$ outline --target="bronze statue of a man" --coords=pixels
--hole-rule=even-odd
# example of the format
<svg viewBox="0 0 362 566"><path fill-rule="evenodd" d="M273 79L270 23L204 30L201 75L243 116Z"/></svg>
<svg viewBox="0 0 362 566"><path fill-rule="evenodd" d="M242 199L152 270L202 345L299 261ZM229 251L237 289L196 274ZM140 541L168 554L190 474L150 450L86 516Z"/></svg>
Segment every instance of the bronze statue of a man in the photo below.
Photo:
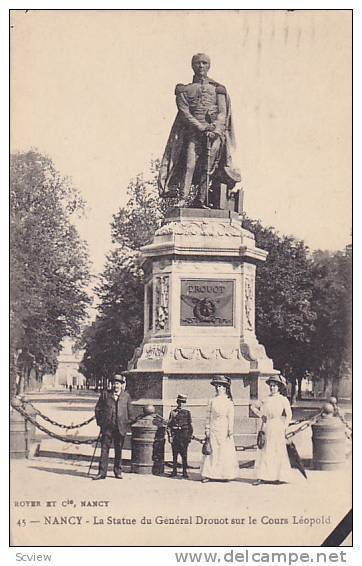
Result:
<svg viewBox="0 0 362 566"><path fill-rule="evenodd" d="M201 207L219 208L218 189L223 183L230 192L240 179L240 174L232 165L231 150L234 145L230 100L225 87L207 76L210 65L210 58L205 54L200 53L192 56L192 66L194 73L193 82L187 85L177 84L175 91L178 113L172 128L161 163L158 182L160 195L164 197L178 196L190 206ZM192 185L195 189L194 200L189 202Z"/></svg>

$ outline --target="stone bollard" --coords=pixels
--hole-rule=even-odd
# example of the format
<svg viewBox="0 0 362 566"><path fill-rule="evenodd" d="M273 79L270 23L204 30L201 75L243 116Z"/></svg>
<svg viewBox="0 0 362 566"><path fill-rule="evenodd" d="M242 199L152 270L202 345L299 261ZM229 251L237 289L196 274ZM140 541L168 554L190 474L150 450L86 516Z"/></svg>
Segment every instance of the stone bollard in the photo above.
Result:
<svg viewBox="0 0 362 566"><path fill-rule="evenodd" d="M345 426L338 417L334 416L334 408L332 404L326 403L323 407L323 414L319 421L312 425L313 459L313 466L315 470L321 470L325 471L336 470L343 468L346 462L346 447Z"/></svg>
<svg viewBox="0 0 362 566"><path fill-rule="evenodd" d="M16 409L16 407L22 407L22 403L20 399L15 397L11 400L10 421L10 458L15 459L28 458L29 454L29 445L27 428L25 419Z"/></svg>
<svg viewBox="0 0 362 566"><path fill-rule="evenodd" d="M155 417L155 410L152 405L148 405L143 408L143 415L131 428L132 432L131 463L131 469L133 473L161 475L164 471L165 428L162 424L158 423Z"/></svg>

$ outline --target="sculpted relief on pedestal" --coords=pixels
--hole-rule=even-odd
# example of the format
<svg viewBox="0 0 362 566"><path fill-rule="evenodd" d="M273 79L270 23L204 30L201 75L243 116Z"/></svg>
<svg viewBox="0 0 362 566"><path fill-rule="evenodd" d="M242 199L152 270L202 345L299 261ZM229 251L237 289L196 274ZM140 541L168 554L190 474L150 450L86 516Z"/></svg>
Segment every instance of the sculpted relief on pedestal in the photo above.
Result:
<svg viewBox="0 0 362 566"><path fill-rule="evenodd" d="M244 310L245 318L247 325L248 330L254 330L255 306L254 278L251 276L245 276L245 285L244 306Z"/></svg>
<svg viewBox="0 0 362 566"><path fill-rule="evenodd" d="M155 327L156 331L167 331L169 328L169 275L163 276L157 276L155 279Z"/></svg>
<svg viewBox="0 0 362 566"><path fill-rule="evenodd" d="M234 282L229 280L190 280L181 280L181 307L180 322L181 326L232 326L234 318L233 310L234 306L233 298L234 292Z"/></svg>

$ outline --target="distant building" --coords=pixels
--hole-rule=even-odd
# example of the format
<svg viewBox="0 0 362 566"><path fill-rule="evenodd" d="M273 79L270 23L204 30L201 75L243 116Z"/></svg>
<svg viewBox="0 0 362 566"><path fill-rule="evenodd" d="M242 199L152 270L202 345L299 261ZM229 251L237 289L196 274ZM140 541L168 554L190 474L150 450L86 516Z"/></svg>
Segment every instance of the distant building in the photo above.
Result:
<svg viewBox="0 0 362 566"><path fill-rule="evenodd" d="M313 381L311 376L306 376L302 378L301 387L302 397L312 397L313 395Z"/></svg>
<svg viewBox="0 0 362 566"><path fill-rule="evenodd" d="M65 338L62 343L62 349L58 357L58 367L56 373L53 375L47 374L43 376L43 388L60 388L72 386L74 388L85 386L86 380L84 376L79 371L79 365L83 357L84 350L74 350L74 341L70 338Z"/></svg>

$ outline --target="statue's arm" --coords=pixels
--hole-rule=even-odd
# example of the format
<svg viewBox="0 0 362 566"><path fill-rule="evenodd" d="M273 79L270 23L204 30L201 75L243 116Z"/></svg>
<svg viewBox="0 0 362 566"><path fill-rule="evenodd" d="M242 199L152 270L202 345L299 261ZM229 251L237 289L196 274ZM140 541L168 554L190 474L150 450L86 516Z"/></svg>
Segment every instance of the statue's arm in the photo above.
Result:
<svg viewBox="0 0 362 566"><path fill-rule="evenodd" d="M226 92L225 88L220 85L217 89L217 98L218 114L215 122L215 126L214 133L220 134L224 131L226 122L227 111L226 100Z"/></svg>
<svg viewBox="0 0 362 566"><path fill-rule="evenodd" d="M206 127L201 123L191 114L185 93L183 92L182 85L177 85L175 90L176 98L176 104L178 109L182 115L187 124L191 125L201 132L205 131Z"/></svg>

